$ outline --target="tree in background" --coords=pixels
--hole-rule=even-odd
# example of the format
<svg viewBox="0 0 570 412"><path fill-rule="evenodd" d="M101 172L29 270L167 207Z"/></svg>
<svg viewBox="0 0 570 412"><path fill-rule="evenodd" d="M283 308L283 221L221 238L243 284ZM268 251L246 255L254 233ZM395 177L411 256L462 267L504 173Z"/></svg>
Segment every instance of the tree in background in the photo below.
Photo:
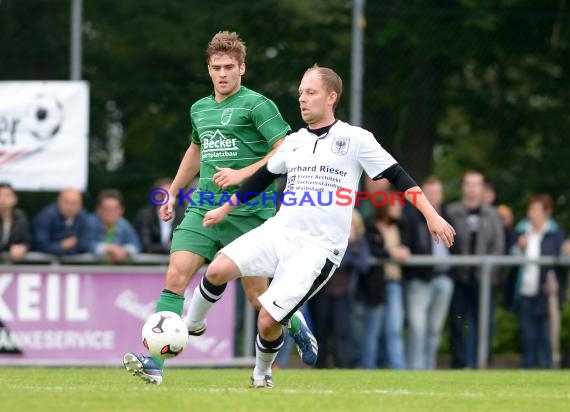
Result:
<svg viewBox="0 0 570 412"><path fill-rule="evenodd" d="M446 183L448 193L457 194L459 177L467 167L478 167L495 177L501 199L521 214L527 194L545 190L555 196L559 221L570 228L569 188L570 170L566 161L570 155L570 147L563 133L568 130L569 76L570 15L565 1L511 0L507 2L460 0L429 0L404 2L389 0L366 3L365 64L363 126L373 131L416 177L437 173ZM346 0L261 0L256 2L235 0L226 4L198 1L83 0L83 78L91 84L90 177L86 205L93 207L91 195L106 187L119 187L126 197L128 218L146 202L147 187L157 176L172 175L189 141L189 103L209 92L204 69L204 47L214 32L224 29L235 30L248 40L250 68L243 82L271 97L294 129L302 127L296 98L298 81L304 70L314 63L335 68L345 79L350 79L351 2ZM3 58L0 73L1 80L64 80L69 78L69 1L29 0L1 0L0 5L0 52ZM54 193L25 193L21 203L32 213L53 199ZM347 83L338 116L348 119L348 99L351 85Z"/></svg>

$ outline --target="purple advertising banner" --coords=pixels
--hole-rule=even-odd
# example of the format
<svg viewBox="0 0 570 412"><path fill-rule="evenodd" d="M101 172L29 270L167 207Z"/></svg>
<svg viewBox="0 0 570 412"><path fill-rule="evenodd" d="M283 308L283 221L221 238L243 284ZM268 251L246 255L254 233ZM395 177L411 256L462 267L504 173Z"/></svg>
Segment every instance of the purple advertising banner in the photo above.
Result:
<svg viewBox="0 0 570 412"><path fill-rule="evenodd" d="M0 365L121 365L124 352L131 351L145 353L141 338L141 329L147 317L154 313L156 301L164 285L164 271L160 268L126 267L99 267L87 266L65 267L25 267L11 266L0 269ZM208 329L203 336L189 338L188 346L181 355L167 362L172 365L193 365L222 363L233 358L234 336L235 291L234 282L230 282L222 298L213 308L208 316ZM202 274L198 273L194 278L191 286L187 289L186 304Z"/></svg>

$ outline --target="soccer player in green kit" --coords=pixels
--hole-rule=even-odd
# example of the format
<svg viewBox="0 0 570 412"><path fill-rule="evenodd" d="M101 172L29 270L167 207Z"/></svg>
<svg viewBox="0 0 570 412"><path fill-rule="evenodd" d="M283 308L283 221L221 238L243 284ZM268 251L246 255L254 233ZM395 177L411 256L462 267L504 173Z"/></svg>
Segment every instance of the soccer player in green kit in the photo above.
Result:
<svg viewBox="0 0 570 412"><path fill-rule="evenodd" d="M197 101L191 106L192 141L184 156L171 186L167 203L161 207L161 218L166 221L172 218L172 214L179 188L183 188L200 172L200 179L184 218L173 234L170 259L164 288L157 303L156 311L171 311L182 315L185 290L200 267L213 259L219 250L241 235L259 226L267 219L275 214L275 206L266 201L259 201L260 206L248 206L240 208L221 224L213 227L203 227L204 214L218 206L221 201L238 190L240 184L266 163L268 159L277 149L291 129L283 119L275 104L264 96L241 85L241 78L245 72L246 46L235 32L222 31L217 33L210 42L206 51L208 70L215 90L212 94ZM149 383L162 384L163 359L129 352L123 358L125 368L134 375ZM287 326L305 363L312 365L316 362L318 346L301 313L297 311ZM260 277L243 277L242 282L247 298L255 309L261 308L257 297L267 289L267 279ZM221 287L210 284L206 278L199 286L205 295L221 296ZM190 335L198 336L204 333L206 326L198 330L189 330ZM271 192L265 195L265 199L275 199Z"/></svg>

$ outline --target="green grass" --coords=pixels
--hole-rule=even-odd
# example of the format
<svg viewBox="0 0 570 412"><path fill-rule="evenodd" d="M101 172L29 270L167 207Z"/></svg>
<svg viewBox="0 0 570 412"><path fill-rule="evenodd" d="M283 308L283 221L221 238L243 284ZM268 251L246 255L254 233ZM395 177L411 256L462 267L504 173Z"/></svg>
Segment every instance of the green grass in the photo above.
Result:
<svg viewBox="0 0 570 412"><path fill-rule="evenodd" d="M561 411L570 408L570 373L565 371L437 371L433 372L341 370L275 370L274 375L275 388L271 389L252 389L248 388L250 371L246 369L166 369L164 383L159 386L146 385L122 370L99 368L0 368L0 409L4 411L151 411L155 412L274 411L416 411Z"/></svg>

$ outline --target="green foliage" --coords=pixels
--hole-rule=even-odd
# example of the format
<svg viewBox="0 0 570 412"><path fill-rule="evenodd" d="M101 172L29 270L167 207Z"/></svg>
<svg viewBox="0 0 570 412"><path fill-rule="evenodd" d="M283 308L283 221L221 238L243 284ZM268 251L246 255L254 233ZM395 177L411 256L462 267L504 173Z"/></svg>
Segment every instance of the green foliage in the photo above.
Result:
<svg viewBox="0 0 570 412"><path fill-rule="evenodd" d="M566 228L570 227L570 170L566 159L570 158L570 148L565 132L570 126L567 111L570 101L569 81L570 13L564 2L547 2L536 0L482 1L460 0L366 1L364 102L363 122L418 180L433 172L444 179L448 200L457 197L459 177L467 167L480 167L497 182L500 200L514 207L517 218L523 216L526 197L537 192L552 192L557 204L556 217ZM243 83L272 97L295 130L302 126L296 98L299 79L306 68L315 63L335 68L345 80L345 92L337 116L347 120L350 94L351 2L346 0L275 0L215 2L192 0L145 1L135 0L83 1L83 76L90 84L90 169L88 203L103 187L116 186L126 194L129 215L145 203L147 187L159 176L174 176L178 163L189 142L190 128L188 112L191 103L212 91L203 55L206 44L215 32L225 29L238 31L248 44L247 71ZM2 56L0 79L63 79L69 76L69 1L27 0L1 0L0 5L0 52ZM52 194L25 194L21 202L33 212Z"/></svg>
<svg viewBox="0 0 570 412"><path fill-rule="evenodd" d="M562 306L561 319L560 344L561 352L570 354L570 301L565 301Z"/></svg>
<svg viewBox="0 0 570 412"><path fill-rule="evenodd" d="M514 312L506 310L502 305L495 305L495 324L494 333L492 341L492 354L511 354L520 353L520 343L518 321L517 315Z"/></svg>

